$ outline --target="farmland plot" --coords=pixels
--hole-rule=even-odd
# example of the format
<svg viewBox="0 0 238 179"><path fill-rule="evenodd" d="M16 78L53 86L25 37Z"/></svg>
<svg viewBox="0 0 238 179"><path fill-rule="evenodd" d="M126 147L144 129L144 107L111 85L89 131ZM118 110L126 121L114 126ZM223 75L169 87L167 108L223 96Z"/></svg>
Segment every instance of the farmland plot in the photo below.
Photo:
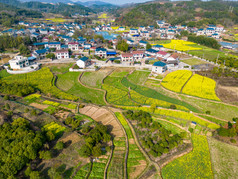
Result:
<svg viewBox="0 0 238 179"><path fill-rule="evenodd" d="M224 143L212 138L208 138L209 147L210 147L211 158L214 174L214 178L216 179L233 178L237 178L238 166L238 148L235 146L234 146Z"/></svg>
<svg viewBox="0 0 238 179"><path fill-rule="evenodd" d="M161 85L170 90L176 92L180 92L185 83L187 82L192 75L192 72L188 70L177 70L177 71L170 73L164 78L161 84Z"/></svg>
<svg viewBox="0 0 238 179"><path fill-rule="evenodd" d="M212 165L211 165L209 148L206 136L196 135L197 134L192 134L193 151L179 158L178 158L171 162L163 168L162 169L162 174L163 178L167 179L176 178L209 178L213 179Z"/></svg>
<svg viewBox="0 0 238 179"><path fill-rule="evenodd" d="M216 86L216 82L213 80L209 78L196 74L192 76L192 77L184 87L182 92L186 94L203 98L220 101L220 100L216 95L215 90Z"/></svg>
<svg viewBox="0 0 238 179"><path fill-rule="evenodd" d="M143 85L147 79L150 73L151 72L143 71L134 71L132 74L128 75L128 79L132 82L139 85Z"/></svg>

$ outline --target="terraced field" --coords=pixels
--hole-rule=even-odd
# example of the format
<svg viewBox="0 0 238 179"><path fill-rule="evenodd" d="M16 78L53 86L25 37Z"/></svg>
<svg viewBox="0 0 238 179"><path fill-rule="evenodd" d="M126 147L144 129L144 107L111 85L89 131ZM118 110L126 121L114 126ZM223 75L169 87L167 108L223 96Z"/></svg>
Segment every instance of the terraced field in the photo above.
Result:
<svg viewBox="0 0 238 179"><path fill-rule="evenodd" d="M56 82L57 87L64 91L68 93L79 97L82 99L88 101L86 102L91 102L95 104L105 105L104 98L104 93L101 91L88 88L81 85L78 80L81 73L77 72L66 72L68 73L60 74L58 75L57 84Z"/></svg>
<svg viewBox="0 0 238 179"><path fill-rule="evenodd" d="M209 78L196 74L192 76L192 77L184 87L182 92L186 94L203 98L220 101L220 100L216 95L215 90L216 86L216 82L213 80Z"/></svg>
<svg viewBox="0 0 238 179"><path fill-rule="evenodd" d="M115 114L123 126L126 132L128 139L128 143L129 149L127 161L127 168L128 178L137 178L146 168L148 163L145 157L136 144L135 141L134 137L130 128L127 122L121 113L117 112Z"/></svg>
<svg viewBox="0 0 238 179"><path fill-rule="evenodd" d="M138 85L143 85L146 81L150 73L150 70L149 72L147 71L140 71L136 70L138 71L134 71L132 74L128 75L128 79Z"/></svg>
<svg viewBox="0 0 238 179"><path fill-rule="evenodd" d="M179 92L183 89L182 88L192 75L192 72L188 70L179 70L168 74L163 80L161 84L161 85L170 90L175 92Z"/></svg>
<svg viewBox="0 0 238 179"><path fill-rule="evenodd" d="M233 178L237 178L238 166L238 147L234 146L218 141L217 140L212 138L208 138L208 141L210 149L211 159L212 163L212 167L214 174L214 178L216 179Z"/></svg>
<svg viewBox="0 0 238 179"><path fill-rule="evenodd" d="M97 88L101 88L102 86L102 80L114 69L112 68L104 68L97 71L93 72L84 72L83 76L81 78L81 82L86 85L90 87Z"/></svg>
<svg viewBox="0 0 238 179"><path fill-rule="evenodd" d="M209 148L206 136L196 135L197 134L192 134L193 151L181 157L176 159L168 164L164 167L162 169L162 174L163 178L167 179L176 178L203 178L212 179L213 177L212 167L211 162Z"/></svg>

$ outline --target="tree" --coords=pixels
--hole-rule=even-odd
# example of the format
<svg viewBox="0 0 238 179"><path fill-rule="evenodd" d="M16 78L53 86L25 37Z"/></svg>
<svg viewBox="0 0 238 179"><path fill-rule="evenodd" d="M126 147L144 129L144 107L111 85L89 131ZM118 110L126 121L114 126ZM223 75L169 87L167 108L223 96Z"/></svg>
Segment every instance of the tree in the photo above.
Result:
<svg viewBox="0 0 238 179"><path fill-rule="evenodd" d="M98 157L102 155L101 145L99 143L97 146L93 147L92 154L94 157Z"/></svg>
<svg viewBox="0 0 238 179"><path fill-rule="evenodd" d="M31 166L29 164L28 166L24 173L26 176L30 176L30 175L32 171Z"/></svg>
<svg viewBox="0 0 238 179"><path fill-rule="evenodd" d="M151 47L152 47L150 43L147 43L146 48L146 50L151 49Z"/></svg>
<svg viewBox="0 0 238 179"><path fill-rule="evenodd" d="M52 153L48 150L46 151L40 151L39 154L39 158L42 159L46 159L47 160L52 158Z"/></svg>
<svg viewBox="0 0 238 179"><path fill-rule="evenodd" d="M129 46L125 40L120 40L122 41L119 41L117 45L117 49L123 51L124 52L128 51Z"/></svg>
<svg viewBox="0 0 238 179"><path fill-rule="evenodd" d="M46 55L46 58L55 59L55 54L54 53L50 53Z"/></svg>
<svg viewBox="0 0 238 179"><path fill-rule="evenodd" d="M38 171L32 171L30 174L30 179L41 179L40 174Z"/></svg>
<svg viewBox="0 0 238 179"><path fill-rule="evenodd" d="M151 104L150 108L152 112L154 112L157 106L155 105L157 104Z"/></svg>
<svg viewBox="0 0 238 179"><path fill-rule="evenodd" d="M46 136L48 141L51 141L55 139L55 136L53 132L51 131L47 131Z"/></svg>
<svg viewBox="0 0 238 179"><path fill-rule="evenodd" d="M30 49L29 51L28 47L23 44L21 44L19 48L20 54L25 55L31 54L30 53Z"/></svg>
<svg viewBox="0 0 238 179"><path fill-rule="evenodd" d="M65 145L64 142L60 141L59 143L58 141L55 147L56 149L61 150L63 149Z"/></svg>
<svg viewBox="0 0 238 179"><path fill-rule="evenodd" d="M92 152L88 145L84 144L80 149L79 151L79 155L83 157L87 157L86 158L90 156L92 153Z"/></svg>
<svg viewBox="0 0 238 179"><path fill-rule="evenodd" d="M51 179L57 179L61 178L59 171L58 173L56 169L52 167L52 169L51 167L48 171L48 174L50 178Z"/></svg>

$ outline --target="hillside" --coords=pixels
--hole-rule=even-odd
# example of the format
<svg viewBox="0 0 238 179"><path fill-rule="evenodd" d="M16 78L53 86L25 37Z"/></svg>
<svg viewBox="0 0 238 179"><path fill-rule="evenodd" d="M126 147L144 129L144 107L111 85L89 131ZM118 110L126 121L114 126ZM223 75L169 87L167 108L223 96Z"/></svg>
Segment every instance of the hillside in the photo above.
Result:
<svg viewBox="0 0 238 179"><path fill-rule="evenodd" d="M193 27L193 26L200 27L204 25L209 23L216 24L220 23L226 26L232 25L238 22L238 2L223 2L211 1L207 2L197 1L187 1L183 2L168 2L164 3L158 2L153 2L141 4L138 4L132 7L127 8L123 8L115 12L115 15L119 17L116 20L118 25L134 26L138 26L145 25L143 26L152 25L156 25L156 20L165 20L173 25L178 24L182 24L187 25ZM234 8L232 12L229 11L230 6L233 6Z"/></svg>
<svg viewBox="0 0 238 179"><path fill-rule="evenodd" d="M68 16L75 13L84 14L91 13L89 12L94 12L93 10L80 4L70 5L62 3L50 4L38 2L22 2L15 0L0 0L0 3L2 3L15 6L20 8L36 10L43 12L50 13L62 14L63 15Z"/></svg>
<svg viewBox="0 0 238 179"><path fill-rule="evenodd" d="M14 6L1 3L0 4L0 25L3 25L7 27L11 27L12 24L16 23L21 20L25 19L26 17L35 18L41 18L42 16L42 14L40 12L32 10L28 10L20 8L18 8Z"/></svg>

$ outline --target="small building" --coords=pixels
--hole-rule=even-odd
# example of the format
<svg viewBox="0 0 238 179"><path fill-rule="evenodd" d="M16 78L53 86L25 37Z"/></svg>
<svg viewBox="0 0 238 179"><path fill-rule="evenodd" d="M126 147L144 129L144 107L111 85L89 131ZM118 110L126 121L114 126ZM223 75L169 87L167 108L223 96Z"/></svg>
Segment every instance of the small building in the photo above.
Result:
<svg viewBox="0 0 238 179"><path fill-rule="evenodd" d="M77 60L76 64L77 64L79 68L84 68L91 64L91 60L87 57L83 57L81 58L78 60Z"/></svg>
<svg viewBox="0 0 238 179"><path fill-rule="evenodd" d="M69 42L68 44L68 48L73 51L79 50L79 43L77 42Z"/></svg>
<svg viewBox="0 0 238 179"><path fill-rule="evenodd" d="M56 50L55 54L56 53L57 60L58 59L62 59L69 58L69 53L68 49L64 49L60 50Z"/></svg>
<svg viewBox="0 0 238 179"><path fill-rule="evenodd" d="M9 62L11 69L21 69L25 67L29 66L29 62L27 57L20 56L16 56L15 59L13 59L9 60Z"/></svg>
<svg viewBox="0 0 238 179"><path fill-rule="evenodd" d="M160 74L164 73L167 69L167 64L163 62L159 61L157 62L155 62L152 67L152 72Z"/></svg>
<svg viewBox="0 0 238 179"><path fill-rule="evenodd" d="M131 53L123 53L122 55L121 53L121 58L122 64L124 62L130 64L131 65L134 60L133 59L133 54Z"/></svg>
<svg viewBox="0 0 238 179"><path fill-rule="evenodd" d="M134 60L137 61L135 60L139 60L143 59L144 55L144 51L134 51L132 52Z"/></svg>
<svg viewBox="0 0 238 179"><path fill-rule="evenodd" d="M56 50L60 50L61 48L61 43L59 42L50 42L46 44L45 45L45 49L47 47L51 48L55 48Z"/></svg>
<svg viewBox="0 0 238 179"><path fill-rule="evenodd" d="M95 55L97 56L106 58L107 56L107 49L103 48L97 48L95 51Z"/></svg>
<svg viewBox="0 0 238 179"><path fill-rule="evenodd" d="M146 48L146 47L148 43L149 42L144 41L140 40L142 41L139 41L139 45L145 48Z"/></svg>

